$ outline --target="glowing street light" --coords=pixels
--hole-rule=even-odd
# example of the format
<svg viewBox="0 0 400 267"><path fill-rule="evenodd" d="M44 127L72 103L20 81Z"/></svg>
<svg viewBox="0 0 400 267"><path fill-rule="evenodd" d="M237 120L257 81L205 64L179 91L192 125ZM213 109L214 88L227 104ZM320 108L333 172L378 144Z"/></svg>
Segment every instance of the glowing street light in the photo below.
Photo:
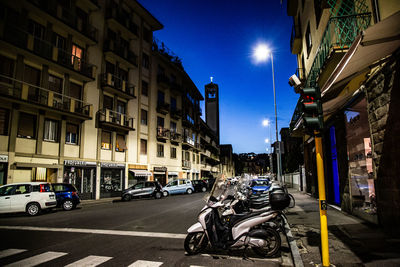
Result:
<svg viewBox="0 0 400 267"><path fill-rule="evenodd" d="M264 119L263 122L262 121L264 127L269 126L270 122L268 119Z"/></svg>
<svg viewBox="0 0 400 267"><path fill-rule="evenodd" d="M265 143L267 143L268 144L270 140L267 138L265 139Z"/></svg>

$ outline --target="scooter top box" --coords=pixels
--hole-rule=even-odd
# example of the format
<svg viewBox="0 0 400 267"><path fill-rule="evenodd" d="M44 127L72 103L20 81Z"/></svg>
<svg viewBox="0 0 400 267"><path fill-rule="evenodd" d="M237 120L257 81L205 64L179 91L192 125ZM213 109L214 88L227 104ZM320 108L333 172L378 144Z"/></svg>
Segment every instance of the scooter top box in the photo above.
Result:
<svg viewBox="0 0 400 267"><path fill-rule="evenodd" d="M277 189L270 192L269 201L272 209L275 210L282 210L288 207L290 203L290 199L288 194L282 189Z"/></svg>

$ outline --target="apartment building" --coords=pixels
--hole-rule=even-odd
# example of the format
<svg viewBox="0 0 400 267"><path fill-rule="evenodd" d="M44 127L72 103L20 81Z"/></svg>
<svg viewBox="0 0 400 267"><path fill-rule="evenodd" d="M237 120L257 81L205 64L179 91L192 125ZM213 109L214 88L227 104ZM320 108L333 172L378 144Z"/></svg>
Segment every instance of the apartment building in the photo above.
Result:
<svg viewBox="0 0 400 267"><path fill-rule="evenodd" d="M325 174L328 202L368 221L382 224L387 230L400 222L399 205L400 190L398 180L399 169L391 164L399 154L398 139L399 129L393 126L394 119L399 117L394 110L398 99L399 83L399 37L400 1L338 0L320 1L295 0L288 1L287 12L293 19L293 27L290 46L291 52L297 55L297 74L305 87L319 87L321 90L324 114L324 128L322 132L324 148ZM318 196L318 186L315 159L315 145L313 135L302 126L300 98L290 124L292 136L303 137L305 171L306 175L306 191Z"/></svg>
<svg viewBox="0 0 400 267"><path fill-rule="evenodd" d="M200 168L200 154L199 141L201 111L199 103L203 98L176 56L170 57L165 47L153 39L153 32L164 27L138 1L91 0L73 1L21 0L16 1L1 1L0 28L0 184L33 181L68 182L76 185L82 198L95 199L120 195L121 190L140 179L159 180L163 184L176 177L199 178Z"/></svg>

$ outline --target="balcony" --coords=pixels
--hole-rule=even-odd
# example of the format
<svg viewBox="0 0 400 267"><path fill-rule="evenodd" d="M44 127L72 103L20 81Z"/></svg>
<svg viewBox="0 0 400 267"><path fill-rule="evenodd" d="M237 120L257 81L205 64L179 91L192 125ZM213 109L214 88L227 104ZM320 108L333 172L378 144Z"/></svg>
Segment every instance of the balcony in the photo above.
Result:
<svg viewBox="0 0 400 267"><path fill-rule="evenodd" d="M28 3L32 4L32 7L37 11L48 17L49 21L54 24L59 25L63 28L66 26L72 31L74 36L80 36L86 42L90 45L95 45L98 41L98 30L89 23L87 19L85 20L78 17L75 7L69 8L70 7L65 7L56 1L48 0L29 0ZM59 24L62 23L62 25Z"/></svg>
<svg viewBox="0 0 400 267"><path fill-rule="evenodd" d="M131 14L127 14L121 7L115 6L110 6L106 8L106 18L112 26L116 27L125 33L125 35L129 36L130 39L134 39L138 37L139 28L131 19Z"/></svg>
<svg viewBox="0 0 400 267"><path fill-rule="evenodd" d="M35 37L31 34L13 25L5 25L3 34L0 38L7 43L12 45L8 48L17 52L33 58L39 64L54 65L50 63L57 63L53 68L61 72L66 72L82 81L93 81L95 77L95 66L89 63L84 59L76 56L69 52L58 48L45 40Z"/></svg>
<svg viewBox="0 0 400 267"><path fill-rule="evenodd" d="M182 168L185 169L191 169L191 161L187 160L182 160Z"/></svg>
<svg viewBox="0 0 400 267"><path fill-rule="evenodd" d="M125 114L124 114L104 108L97 112L97 115L98 125L111 130L114 131L117 129L124 131L124 132L133 131L135 130L134 125L134 118L130 117Z"/></svg>
<svg viewBox="0 0 400 267"><path fill-rule="evenodd" d="M178 92L182 92L183 88L182 86L175 81L171 81L170 84L171 91L172 90Z"/></svg>
<svg viewBox="0 0 400 267"><path fill-rule="evenodd" d="M164 86L165 87L169 87L170 83L170 81L168 77L169 76L167 76L164 74L158 74L157 77L157 81L159 84Z"/></svg>
<svg viewBox="0 0 400 267"><path fill-rule="evenodd" d="M164 102L159 101L157 104L157 112L165 115L169 112L169 104Z"/></svg>
<svg viewBox="0 0 400 267"><path fill-rule="evenodd" d="M103 73L101 76L101 85L102 89L109 92L113 94L117 94L119 96L124 98L131 99L136 98L135 91L135 86L120 78L110 73Z"/></svg>
<svg viewBox="0 0 400 267"><path fill-rule="evenodd" d="M175 131L172 131L171 129L170 134L170 139L171 143L179 143L181 140L181 134L180 134Z"/></svg>
<svg viewBox="0 0 400 267"><path fill-rule="evenodd" d="M104 45L104 51L106 54L109 53L114 55L118 57L119 61L123 61L124 63L128 65L128 67L133 68L134 66L138 67L137 58L138 58L136 54L127 47L122 45L116 41L114 40L106 39Z"/></svg>
<svg viewBox="0 0 400 267"><path fill-rule="evenodd" d="M83 120L88 120L92 119L93 109L93 105L84 102L78 99L52 91L41 87L35 86L19 80L0 74L0 97L10 101L31 106L50 111L50 112L68 116Z"/></svg>
<svg viewBox="0 0 400 267"><path fill-rule="evenodd" d="M156 128L157 135L157 139L162 140L168 140L169 138L169 129L167 129L163 127L160 126Z"/></svg>
<svg viewBox="0 0 400 267"><path fill-rule="evenodd" d="M171 50L166 46L165 45L164 43L153 37L152 51L157 52L178 68L182 70L184 70L181 59Z"/></svg>
<svg viewBox="0 0 400 267"><path fill-rule="evenodd" d="M178 109L174 108L171 108L171 111L170 116L175 119L178 120L182 117L182 111Z"/></svg>
<svg viewBox="0 0 400 267"><path fill-rule="evenodd" d="M290 42L291 53L294 54L298 54L301 52L302 44L302 39L300 25L298 24L294 24L292 27L291 37Z"/></svg>
<svg viewBox="0 0 400 267"><path fill-rule="evenodd" d="M184 149L194 148L195 146L195 141L191 138L193 137L185 136L184 136L182 141L182 145Z"/></svg>

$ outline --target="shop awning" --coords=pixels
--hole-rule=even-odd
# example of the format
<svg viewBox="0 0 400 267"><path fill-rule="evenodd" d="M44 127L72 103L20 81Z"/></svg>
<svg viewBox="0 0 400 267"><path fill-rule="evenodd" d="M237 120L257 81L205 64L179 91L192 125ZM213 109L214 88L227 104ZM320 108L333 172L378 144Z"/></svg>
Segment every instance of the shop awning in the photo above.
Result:
<svg viewBox="0 0 400 267"><path fill-rule="evenodd" d="M128 170L134 174L134 176L143 176L141 177L146 176L144 177L152 176L152 173L146 170L140 170L130 169Z"/></svg>
<svg viewBox="0 0 400 267"><path fill-rule="evenodd" d="M178 172L168 171L168 175L174 176L178 176L179 175Z"/></svg>
<svg viewBox="0 0 400 267"><path fill-rule="evenodd" d="M395 52L400 46L400 11L368 28L357 37L348 51L339 63L321 90L323 96L329 92L349 82L350 80L359 75L380 64L380 61Z"/></svg>

